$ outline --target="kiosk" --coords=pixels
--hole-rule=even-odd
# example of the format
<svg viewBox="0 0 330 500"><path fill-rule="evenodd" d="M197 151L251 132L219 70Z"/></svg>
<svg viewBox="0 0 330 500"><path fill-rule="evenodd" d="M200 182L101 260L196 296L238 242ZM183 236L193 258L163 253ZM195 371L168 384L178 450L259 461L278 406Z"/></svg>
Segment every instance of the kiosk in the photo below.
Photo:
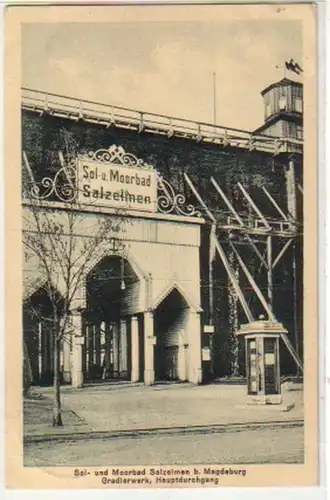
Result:
<svg viewBox="0 0 330 500"><path fill-rule="evenodd" d="M237 334L244 336L245 340L248 402L250 404L282 404L280 377L280 362L279 343L280 335L288 332L281 323L261 319L244 325L243 324Z"/></svg>

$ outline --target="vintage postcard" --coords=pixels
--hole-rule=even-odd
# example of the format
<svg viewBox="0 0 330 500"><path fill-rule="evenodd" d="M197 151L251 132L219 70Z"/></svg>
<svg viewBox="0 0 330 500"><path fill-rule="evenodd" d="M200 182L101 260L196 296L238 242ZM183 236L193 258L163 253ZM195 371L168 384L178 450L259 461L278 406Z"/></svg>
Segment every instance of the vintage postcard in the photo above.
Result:
<svg viewBox="0 0 330 500"><path fill-rule="evenodd" d="M312 4L274 5L206 5L67 7L8 7L6 13L5 121L6 243L6 393L7 485L11 488L200 488L232 486L314 486L318 484L317 146L316 109L316 7Z"/></svg>

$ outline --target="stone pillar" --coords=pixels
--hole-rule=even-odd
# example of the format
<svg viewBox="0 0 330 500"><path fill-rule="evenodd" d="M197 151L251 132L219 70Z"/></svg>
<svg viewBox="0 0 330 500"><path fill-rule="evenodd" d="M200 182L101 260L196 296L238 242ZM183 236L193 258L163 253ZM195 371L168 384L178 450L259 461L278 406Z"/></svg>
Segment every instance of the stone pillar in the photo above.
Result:
<svg viewBox="0 0 330 500"><path fill-rule="evenodd" d="M94 340L95 338L94 345L94 353L95 351L94 361L97 366L101 367L101 322L97 321L94 326Z"/></svg>
<svg viewBox="0 0 330 500"><path fill-rule="evenodd" d="M154 321L153 312L148 311L144 313L144 381L145 385L153 385L155 381L154 360L154 346L156 342L156 339L154 335Z"/></svg>
<svg viewBox="0 0 330 500"><path fill-rule="evenodd" d="M198 384L202 382L202 373L201 350L201 333L200 314L190 310L188 321L188 329L189 347L187 351L189 358L189 367L188 380L193 383Z"/></svg>
<svg viewBox="0 0 330 500"><path fill-rule="evenodd" d="M107 378L110 376L111 370L111 361L110 357L111 345L111 334L112 334L111 330L111 326L109 322L105 322L105 342L104 363L104 371L103 378Z"/></svg>
<svg viewBox="0 0 330 500"><path fill-rule="evenodd" d="M178 345L178 376L180 381L185 381L188 379L188 375L186 372L186 357L188 354L187 348L187 344L186 344L182 342Z"/></svg>
<svg viewBox="0 0 330 500"><path fill-rule="evenodd" d="M71 381L71 336L70 336L63 338L63 378L64 382L70 383Z"/></svg>
<svg viewBox="0 0 330 500"><path fill-rule="evenodd" d="M106 329L104 320L100 324L100 363L102 376L102 380L104 378L105 368L105 344L106 346L105 333Z"/></svg>
<svg viewBox="0 0 330 500"><path fill-rule="evenodd" d="M140 377L139 376L139 336L138 319L135 315L131 319L131 382L138 382Z"/></svg>
<svg viewBox="0 0 330 500"><path fill-rule="evenodd" d="M117 323L116 322L113 326L113 368L114 376L117 377L119 373L119 328Z"/></svg>
<svg viewBox="0 0 330 500"><path fill-rule="evenodd" d="M120 322L120 358L119 362L120 367L119 371L125 375L127 374L127 320L125 319L121 319Z"/></svg>
<svg viewBox="0 0 330 500"><path fill-rule="evenodd" d="M79 388L83 386L83 380L82 357L82 347L84 343L84 337L82 334L82 321L81 314L75 313L77 314L72 315L72 327L73 331L72 338L72 362L71 381L72 387Z"/></svg>

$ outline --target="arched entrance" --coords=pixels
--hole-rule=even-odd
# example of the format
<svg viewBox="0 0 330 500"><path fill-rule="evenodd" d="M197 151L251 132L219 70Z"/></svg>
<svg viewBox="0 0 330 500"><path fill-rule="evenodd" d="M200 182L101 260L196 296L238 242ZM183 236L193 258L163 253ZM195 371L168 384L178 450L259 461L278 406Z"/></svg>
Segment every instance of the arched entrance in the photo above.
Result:
<svg viewBox="0 0 330 500"><path fill-rule="evenodd" d="M84 318L84 330L85 340L83 352L83 366L84 378L89 381L100 380L118 379L127 380L131 375L131 313L137 308L140 291L140 280L127 259L120 256L115 255L104 257L89 273L86 280L86 312Z"/></svg>
<svg viewBox="0 0 330 500"><path fill-rule="evenodd" d="M26 300L23 305L23 321L24 339L31 368L32 374L32 384L49 385L53 383L54 367L54 312L55 306L57 309L57 314L61 315L62 303L62 297L55 289L50 295L45 287L41 287ZM63 359L61 359L61 365L63 365Z"/></svg>
<svg viewBox="0 0 330 500"><path fill-rule="evenodd" d="M176 287L172 290L158 306L155 311L154 316L155 333L157 338L155 350L155 377L156 381L183 381L188 380L188 334L187 329L189 318L190 309L188 303Z"/></svg>

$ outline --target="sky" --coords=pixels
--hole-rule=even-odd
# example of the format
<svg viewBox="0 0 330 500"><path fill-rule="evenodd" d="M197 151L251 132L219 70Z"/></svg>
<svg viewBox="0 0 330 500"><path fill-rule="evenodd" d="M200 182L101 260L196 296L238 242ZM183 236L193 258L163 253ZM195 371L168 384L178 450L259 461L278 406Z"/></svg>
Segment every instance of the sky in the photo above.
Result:
<svg viewBox="0 0 330 500"><path fill-rule="evenodd" d="M302 66L302 35L299 21L275 21L255 20L247 22L239 21L205 22L74 23L24 24L22 31L22 85L26 87L140 110L212 123L214 114L214 72L215 82L216 121L218 125L248 130L253 130L263 123L264 109L260 93L264 87L284 77L284 62L293 58ZM300 80L294 73L288 73L287 77Z"/></svg>

